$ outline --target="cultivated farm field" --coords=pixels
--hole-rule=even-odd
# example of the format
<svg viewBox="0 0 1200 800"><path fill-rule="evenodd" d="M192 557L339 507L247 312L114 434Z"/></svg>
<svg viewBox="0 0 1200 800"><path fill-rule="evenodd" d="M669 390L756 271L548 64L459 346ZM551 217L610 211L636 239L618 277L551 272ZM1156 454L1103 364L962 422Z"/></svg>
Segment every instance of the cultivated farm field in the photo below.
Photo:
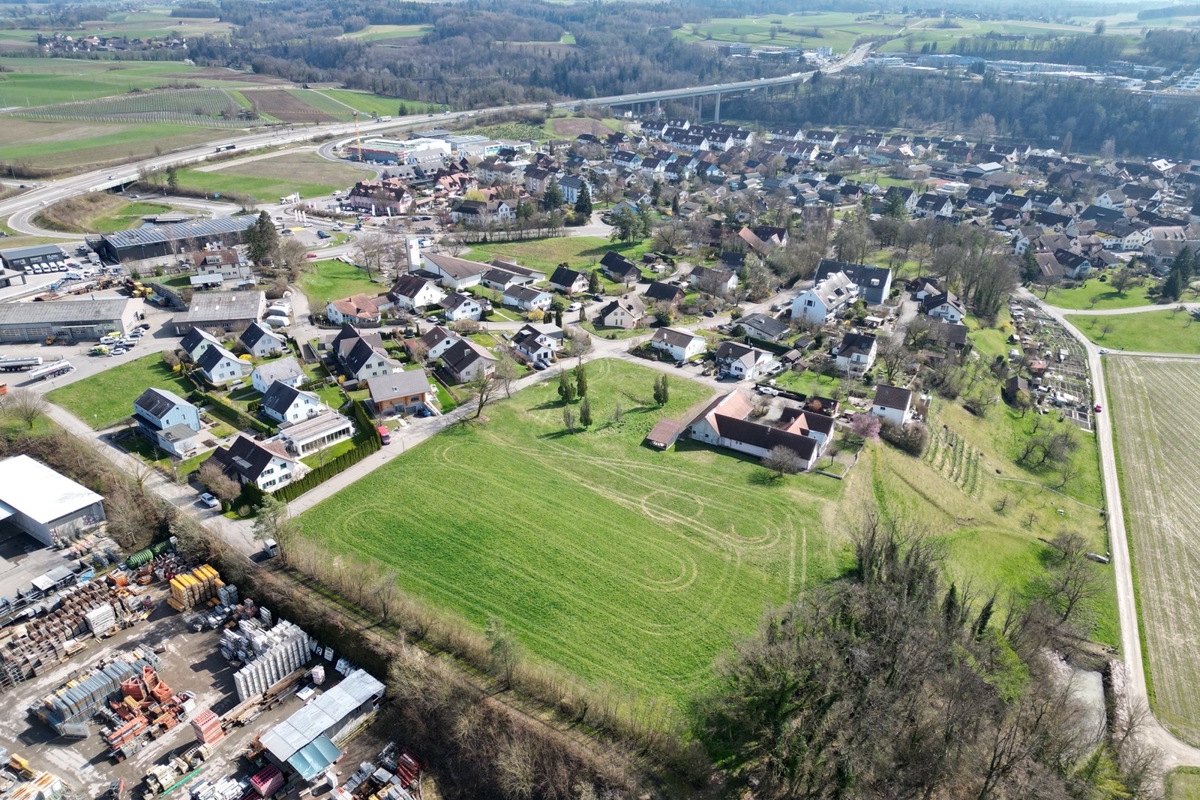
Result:
<svg viewBox="0 0 1200 800"><path fill-rule="evenodd" d="M1200 663L1195 656L1200 634L1200 551L1196 546L1195 520L1200 517L1200 481L1197 477L1195 455L1200 445L1200 424L1195 400L1200 394L1200 363L1188 359L1109 357L1106 364L1122 489L1153 707L1160 721L1183 739L1200 745Z"/></svg>
<svg viewBox="0 0 1200 800"><path fill-rule="evenodd" d="M663 411L649 401L655 370L605 358L587 365L595 423L590 431L566 434L555 381L542 382L488 409L486 425L455 425L298 517L302 533L323 540L333 552L351 552L396 568L402 588L425 601L458 614L481 630L489 617L499 618L534 659L559 665L587 681L651 697L682 701L707 684L714 658L755 627L764 608L836 573L843 527L826 519L825 511L842 491L842 483L815 475L791 477L775 485L759 480L761 466L730 454L696 446L661 454L639 444L660 417L683 418L688 410L712 396L711 389L683 379L672 380L670 405ZM617 402L625 408L621 422L611 421Z"/></svg>
<svg viewBox="0 0 1200 800"><path fill-rule="evenodd" d="M156 123L120 123L28 120L4 116L0 120L5 135L0 140L0 161L48 169L62 169L79 166L96 166L117 161L136 160L156 153L185 148L230 135L227 130Z"/></svg>

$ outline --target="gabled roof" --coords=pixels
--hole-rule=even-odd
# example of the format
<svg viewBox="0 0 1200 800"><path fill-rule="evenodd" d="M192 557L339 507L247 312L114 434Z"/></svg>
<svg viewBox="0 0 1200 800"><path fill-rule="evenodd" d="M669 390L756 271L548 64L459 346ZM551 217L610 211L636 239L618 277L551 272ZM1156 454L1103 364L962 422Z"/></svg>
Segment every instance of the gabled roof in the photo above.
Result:
<svg viewBox="0 0 1200 800"><path fill-rule="evenodd" d="M751 327L765 334L768 339L775 339L787 332L790 326L786 323L761 313L753 313L740 318L735 322L745 327Z"/></svg>
<svg viewBox="0 0 1200 800"><path fill-rule="evenodd" d="M296 464L295 459L288 455L281 442L258 442L244 434L240 434L228 448L218 448L205 463L214 462L227 474L238 475L251 482L256 482L262 473L270 464L274 457Z"/></svg>
<svg viewBox="0 0 1200 800"><path fill-rule="evenodd" d="M372 400L376 402L428 393L430 389L429 380L423 369L416 369L368 378L366 383Z"/></svg>
<svg viewBox="0 0 1200 800"><path fill-rule="evenodd" d="M504 291L504 296L514 299L519 302L531 302L548 293L543 290L519 285L515 285L508 288Z"/></svg>
<svg viewBox="0 0 1200 800"><path fill-rule="evenodd" d="M693 332L675 329L667 327L657 328L650 342L661 342L671 346L685 348L696 339L701 337Z"/></svg>
<svg viewBox="0 0 1200 800"><path fill-rule="evenodd" d="M316 402L318 406L322 405L319 396L314 393L303 391L277 381L270 385L261 402L263 409L272 411L281 416L285 416L287 411L299 398L304 397Z"/></svg>
<svg viewBox="0 0 1200 800"><path fill-rule="evenodd" d="M460 374L478 360L497 361L496 357L473 341L466 339L461 339L448 348L442 356L442 360L448 369L455 373Z"/></svg>
<svg viewBox="0 0 1200 800"><path fill-rule="evenodd" d="M199 328L193 327L182 339L180 345L183 350L190 354L203 342L207 342L210 344L220 346L220 341L211 335Z"/></svg>
<svg viewBox="0 0 1200 800"><path fill-rule="evenodd" d="M849 332L844 335L837 351L837 356L848 358L857 354L869 354L876 345L877 338L873 335Z"/></svg>
<svg viewBox="0 0 1200 800"><path fill-rule="evenodd" d="M435 325L418 339L418 340L428 348L431 349L447 339L454 339L459 337L441 325Z"/></svg>
<svg viewBox="0 0 1200 800"><path fill-rule="evenodd" d="M239 340L248 350L252 349L261 341L265 339L282 344L284 343L284 338L272 332L260 323L255 322L248 326L244 332L240 335ZM189 336L197 330L195 329L187 335Z"/></svg>
<svg viewBox="0 0 1200 800"><path fill-rule="evenodd" d="M907 411L911 404L912 390L881 384L876 389L873 404L903 411Z"/></svg>
<svg viewBox="0 0 1200 800"><path fill-rule="evenodd" d="M222 346L218 344L207 348L201 355L197 361L197 366L206 372L210 372L223 360L227 359L235 361L239 361L237 356Z"/></svg>
<svg viewBox="0 0 1200 800"><path fill-rule="evenodd" d="M632 317L639 318L645 315L645 305L640 296L634 293L630 293L615 299L604 307L599 313L599 317L603 319L618 310L623 310Z"/></svg>
<svg viewBox="0 0 1200 800"><path fill-rule="evenodd" d="M167 389L147 388L134 402L135 412L139 410L143 411L149 416L160 419L174 408L181 406L192 406L187 401Z"/></svg>
<svg viewBox="0 0 1200 800"><path fill-rule="evenodd" d="M273 361L261 364L255 368L254 373L269 387L278 381L289 381L304 375L303 369L295 357L290 356Z"/></svg>
<svg viewBox="0 0 1200 800"><path fill-rule="evenodd" d="M645 298L652 301L659 301L674 302L682 298L685 293L681 288L664 282L654 281L649 285L644 293Z"/></svg>
<svg viewBox="0 0 1200 800"><path fill-rule="evenodd" d="M569 268L560 266L556 268L550 279L550 284L561 286L571 287L581 278L586 279L583 273Z"/></svg>
<svg viewBox="0 0 1200 800"><path fill-rule="evenodd" d="M456 292L446 295L440 302L440 306L447 311L453 311L468 303L480 303L477 299L469 295L460 294Z"/></svg>
<svg viewBox="0 0 1200 800"><path fill-rule="evenodd" d="M444 274L456 280L467 278L482 274L490 269L489 265L445 255L430 253L423 253L422 257L437 267Z"/></svg>
<svg viewBox="0 0 1200 800"><path fill-rule="evenodd" d="M411 300L416 298L419 293L430 285L434 285L433 282L419 276L411 274L406 274L398 277L391 287L390 293L395 297L404 297Z"/></svg>
<svg viewBox="0 0 1200 800"><path fill-rule="evenodd" d="M365 340L360 339L343 358L343 362L346 368L351 374L355 374L376 355L388 360L386 354L379 348L374 347Z"/></svg>
<svg viewBox="0 0 1200 800"><path fill-rule="evenodd" d="M817 282L809 291L813 292L826 307L834 307L856 294L857 285L843 272L839 271L828 275L824 279Z"/></svg>

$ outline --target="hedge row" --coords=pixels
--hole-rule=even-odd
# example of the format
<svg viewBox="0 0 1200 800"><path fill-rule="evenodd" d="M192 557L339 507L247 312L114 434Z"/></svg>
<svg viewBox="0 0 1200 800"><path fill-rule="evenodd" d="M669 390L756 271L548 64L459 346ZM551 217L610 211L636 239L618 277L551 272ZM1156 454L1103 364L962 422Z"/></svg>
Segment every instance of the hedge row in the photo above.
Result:
<svg viewBox="0 0 1200 800"><path fill-rule="evenodd" d="M240 430L250 428L260 433L270 435L273 431L272 427L245 413L213 394L197 390L188 399L195 404L207 404L209 413Z"/></svg>

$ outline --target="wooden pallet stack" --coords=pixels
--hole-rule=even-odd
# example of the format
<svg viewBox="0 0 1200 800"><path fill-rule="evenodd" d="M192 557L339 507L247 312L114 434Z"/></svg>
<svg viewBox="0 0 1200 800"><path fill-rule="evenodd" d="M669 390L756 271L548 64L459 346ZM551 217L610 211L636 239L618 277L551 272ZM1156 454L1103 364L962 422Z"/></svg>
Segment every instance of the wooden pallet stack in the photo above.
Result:
<svg viewBox="0 0 1200 800"><path fill-rule="evenodd" d="M217 597L218 592L224 585L215 569L206 563L196 568L189 573L179 574L170 580L170 597L167 602L175 610L182 612L208 603Z"/></svg>

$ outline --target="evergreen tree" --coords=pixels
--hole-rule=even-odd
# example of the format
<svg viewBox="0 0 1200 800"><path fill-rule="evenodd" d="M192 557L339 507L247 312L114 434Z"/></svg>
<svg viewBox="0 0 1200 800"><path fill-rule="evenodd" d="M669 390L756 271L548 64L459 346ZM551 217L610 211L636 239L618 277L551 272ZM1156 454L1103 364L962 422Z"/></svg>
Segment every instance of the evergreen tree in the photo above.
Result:
<svg viewBox="0 0 1200 800"><path fill-rule="evenodd" d="M589 427L592 423L592 416L589 399L585 396L580 404L579 419L580 425L584 427Z"/></svg>
<svg viewBox="0 0 1200 800"><path fill-rule="evenodd" d="M251 260L258 265L274 255L278 245L278 234L269 214L264 210L260 214L256 222L246 233L246 242Z"/></svg>
<svg viewBox="0 0 1200 800"><path fill-rule="evenodd" d="M588 391L588 384L585 365L581 364L575 369L576 377L576 383L577 395L581 398L586 398Z"/></svg>
<svg viewBox="0 0 1200 800"><path fill-rule="evenodd" d="M576 397L576 386L570 381L566 369L560 372L558 392L561 399L566 403L570 403L574 401Z"/></svg>
<svg viewBox="0 0 1200 800"><path fill-rule="evenodd" d="M168 189L175 191L179 185L177 168L173 165L166 167L166 178Z"/></svg>
<svg viewBox="0 0 1200 800"><path fill-rule="evenodd" d="M1035 259L1032 247L1026 247L1022 257L1022 264L1021 268L1022 280L1028 283L1036 281L1041 274L1040 267Z"/></svg>
<svg viewBox="0 0 1200 800"><path fill-rule="evenodd" d="M669 384L667 375L661 375L661 405L666 405L669 401Z"/></svg>
<svg viewBox="0 0 1200 800"><path fill-rule="evenodd" d="M593 269L589 275L588 291L593 294L599 294L601 290L602 286L600 281L598 269Z"/></svg>
<svg viewBox="0 0 1200 800"><path fill-rule="evenodd" d="M560 329L563 324L563 309L555 309L555 323Z"/></svg>
<svg viewBox="0 0 1200 800"><path fill-rule="evenodd" d="M543 204L547 210L553 210L559 208L563 203L563 198L561 190L556 179L552 177L544 192L543 199Z"/></svg>
<svg viewBox="0 0 1200 800"><path fill-rule="evenodd" d="M574 209L577 214L590 217L593 209L592 200L588 186L585 182L580 189Z"/></svg>

